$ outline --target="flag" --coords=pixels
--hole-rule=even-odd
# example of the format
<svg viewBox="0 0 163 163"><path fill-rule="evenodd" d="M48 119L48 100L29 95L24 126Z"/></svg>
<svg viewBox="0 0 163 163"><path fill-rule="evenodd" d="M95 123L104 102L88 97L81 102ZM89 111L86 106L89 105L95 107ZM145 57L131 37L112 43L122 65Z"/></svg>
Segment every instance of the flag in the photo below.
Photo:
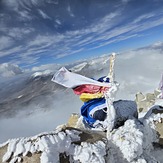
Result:
<svg viewBox="0 0 163 163"><path fill-rule="evenodd" d="M93 87L93 91L96 90L101 89L101 87L107 87L107 88L111 86L110 83L103 83L86 77L69 71L64 67L63 67L55 73L52 79L52 81L61 85L65 86L65 87L74 89L78 87L79 86L84 85L88 85L83 87L86 88L90 87L89 88L90 91ZM91 92L89 91L88 91L89 94Z"/></svg>

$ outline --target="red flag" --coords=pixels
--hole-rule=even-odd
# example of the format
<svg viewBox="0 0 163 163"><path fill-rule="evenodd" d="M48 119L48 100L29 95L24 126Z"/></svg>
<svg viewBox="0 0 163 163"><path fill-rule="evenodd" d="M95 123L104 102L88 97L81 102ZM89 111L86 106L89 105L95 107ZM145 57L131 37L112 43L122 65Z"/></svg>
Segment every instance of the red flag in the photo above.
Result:
<svg viewBox="0 0 163 163"><path fill-rule="evenodd" d="M98 92L102 93L108 89L110 87L105 87L94 85L88 84L84 84L86 85L81 85L74 88L73 89L74 93L78 95L81 95L83 93L92 93L90 94L98 93Z"/></svg>

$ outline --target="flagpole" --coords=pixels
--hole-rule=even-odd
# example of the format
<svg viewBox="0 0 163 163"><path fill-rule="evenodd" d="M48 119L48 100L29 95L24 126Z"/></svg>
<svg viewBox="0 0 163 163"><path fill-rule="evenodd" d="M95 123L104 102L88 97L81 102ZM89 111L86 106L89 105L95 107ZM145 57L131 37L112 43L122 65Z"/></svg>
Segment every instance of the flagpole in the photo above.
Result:
<svg viewBox="0 0 163 163"><path fill-rule="evenodd" d="M108 77L109 77L111 83L115 82L114 81L114 70L115 56L117 54L113 53L112 54L110 57L110 65L109 72L107 76Z"/></svg>
<svg viewBox="0 0 163 163"><path fill-rule="evenodd" d="M115 55L117 54L113 53L112 54L110 57L110 67L109 72L107 77L109 77L111 86L105 93L105 95L104 93L106 101L107 107L107 116L106 120L107 124L107 138L109 139L111 135L111 132L114 126L116 116L116 112L113 105L115 94L118 89L118 85L114 80L115 74L114 76L114 71Z"/></svg>

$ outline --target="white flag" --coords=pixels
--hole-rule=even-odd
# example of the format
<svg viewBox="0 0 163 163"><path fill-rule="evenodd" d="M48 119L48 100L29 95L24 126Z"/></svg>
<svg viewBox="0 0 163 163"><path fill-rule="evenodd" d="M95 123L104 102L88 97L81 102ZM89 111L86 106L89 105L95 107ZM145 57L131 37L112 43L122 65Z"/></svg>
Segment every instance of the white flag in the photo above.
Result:
<svg viewBox="0 0 163 163"><path fill-rule="evenodd" d="M56 72L52 79L52 81L59 84L64 86L68 88L74 88L78 86L86 84L95 85L99 86L110 87L110 83L105 83L99 82L95 80L91 79L81 75L68 71L65 67L63 67L58 71Z"/></svg>

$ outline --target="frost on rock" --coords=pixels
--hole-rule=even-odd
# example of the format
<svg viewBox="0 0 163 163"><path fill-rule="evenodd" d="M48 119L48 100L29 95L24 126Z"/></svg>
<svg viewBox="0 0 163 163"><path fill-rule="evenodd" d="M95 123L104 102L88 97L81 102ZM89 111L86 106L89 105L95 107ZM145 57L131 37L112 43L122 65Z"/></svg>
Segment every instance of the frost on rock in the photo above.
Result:
<svg viewBox="0 0 163 163"><path fill-rule="evenodd" d="M67 157L68 158L70 162L96 162L103 163L105 162L104 155L106 155L106 145L107 144L102 141L98 140L93 143L85 142L81 142L80 134L84 134L81 130L71 129L67 129L63 131L61 131L42 134L41 134L37 136L29 138L25 138L15 139L8 141L8 148L6 153L3 157L3 162L8 162L12 163L16 162L20 162L24 156L27 156L28 154L41 153L40 160L41 163L56 163L60 162L60 158L62 155Z"/></svg>
<svg viewBox="0 0 163 163"><path fill-rule="evenodd" d="M151 154L153 150L153 142L157 142L158 141L158 137L156 132L153 128L154 125L149 124L149 120L145 120L143 124L136 120L127 120L124 125L125 126L120 127L116 130L113 131L109 144L109 147L111 147L109 151L110 158L108 158L110 162L114 163L118 162L125 163L129 162L132 163L146 163L150 161L154 163L158 162L157 161ZM154 121L150 122L152 123L153 122L154 124Z"/></svg>
<svg viewBox="0 0 163 163"><path fill-rule="evenodd" d="M136 159L142 155L143 151L143 133L137 126L136 122L133 120L129 120L125 122L124 126L120 127L117 131L116 129L112 135L111 139L111 143L112 149L111 151L114 153L116 153L119 148L119 155L119 156L122 155L122 158L118 158L121 159L126 160L130 162L131 162L135 159Z"/></svg>
<svg viewBox="0 0 163 163"><path fill-rule="evenodd" d="M64 132L52 133L40 135L34 138L28 138L14 139L10 141L9 140L8 147L6 154L3 157L3 162L10 160L10 162L14 162L20 160L22 156L26 156L29 153L36 153L40 152L42 153L41 155L40 162L44 163L53 162L59 162L59 153L67 152L68 154L72 147L71 143L77 140L80 140L79 136L80 132L76 130L73 130L69 131L70 135ZM72 137L71 135L73 135L73 139ZM55 157L55 161L54 159Z"/></svg>
<svg viewBox="0 0 163 163"><path fill-rule="evenodd" d="M91 162L104 163L105 161L104 157L106 154L106 144L104 142L100 141L99 141L96 143L92 144L84 142L80 145L82 146L77 146L74 148L74 152L73 159L76 161L87 163L85 162Z"/></svg>

